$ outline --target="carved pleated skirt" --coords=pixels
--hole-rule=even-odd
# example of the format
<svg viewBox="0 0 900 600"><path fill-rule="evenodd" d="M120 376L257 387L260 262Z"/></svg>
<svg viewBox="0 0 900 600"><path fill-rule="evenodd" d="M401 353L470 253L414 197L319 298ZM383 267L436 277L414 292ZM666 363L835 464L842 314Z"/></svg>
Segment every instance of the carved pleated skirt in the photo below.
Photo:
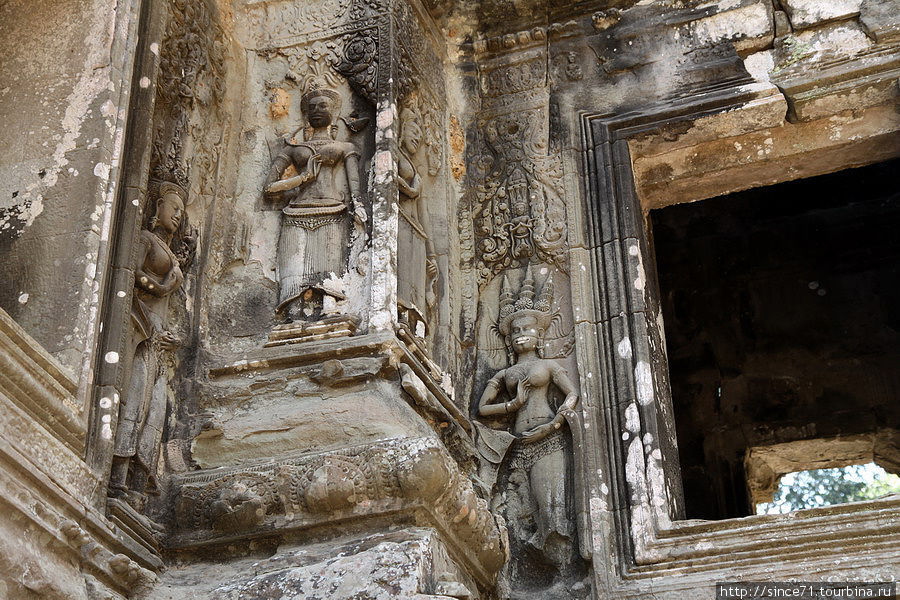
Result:
<svg viewBox="0 0 900 600"><path fill-rule="evenodd" d="M284 209L278 249L279 291L278 311L282 309L309 289L318 289L330 295L343 295L334 286L322 285L329 279L341 277L346 269L348 232L346 207L342 204L336 207L299 208L290 206Z"/></svg>
<svg viewBox="0 0 900 600"><path fill-rule="evenodd" d="M425 321L426 299L426 245L427 237L420 224L408 216L405 212L401 210L398 224L397 285L398 302L402 308L414 312L419 320Z"/></svg>

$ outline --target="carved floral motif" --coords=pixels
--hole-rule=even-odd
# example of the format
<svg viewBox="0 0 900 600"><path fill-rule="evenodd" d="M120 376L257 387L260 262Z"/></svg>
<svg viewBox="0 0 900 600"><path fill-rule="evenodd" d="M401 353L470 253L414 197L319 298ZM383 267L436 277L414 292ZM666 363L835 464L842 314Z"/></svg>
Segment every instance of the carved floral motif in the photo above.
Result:
<svg viewBox="0 0 900 600"><path fill-rule="evenodd" d="M375 92L378 66L377 55L377 29L368 29L343 36L343 59L335 65L336 70L347 78L356 91L371 103L376 104Z"/></svg>
<svg viewBox="0 0 900 600"><path fill-rule="evenodd" d="M189 2L182 0L174 0L171 5L172 11L160 52L160 66L157 84L157 111L152 160L154 176L161 179L169 176L182 185L187 185L185 146L186 138L191 135L190 122L192 113L196 105L213 109L218 107L225 93L225 55L224 34L212 10L205 1ZM212 143L205 151L201 146L191 159L201 170L199 180L203 186L211 186L215 180L218 148Z"/></svg>

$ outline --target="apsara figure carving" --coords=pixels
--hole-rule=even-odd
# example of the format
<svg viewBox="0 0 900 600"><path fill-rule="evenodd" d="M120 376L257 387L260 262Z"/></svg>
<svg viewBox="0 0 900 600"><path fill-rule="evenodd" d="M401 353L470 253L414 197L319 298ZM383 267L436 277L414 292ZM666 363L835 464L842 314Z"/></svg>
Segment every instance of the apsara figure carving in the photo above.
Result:
<svg viewBox="0 0 900 600"><path fill-rule="evenodd" d="M282 222L277 254L279 285L278 311L282 311L290 321L319 319L329 300L344 299L343 291L328 282L339 278L347 269L351 209L358 225L366 223L366 214L360 200L359 153L355 143L337 140L337 122L340 112L341 98L338 92L322 87L314 87L302 96L301 109L307 121L301 142L288 141L273 161L263 190L269 200L287 202L282 211ZM296 169L297 175L284 177L285 171L290 165ZM345 184L350 196L345 194Z"/></svg>
<svg viewBox="0 0 900 600"><path fill-rule="evenodd" d="M109 491L111 496L125 499L138 510L142 508L146 492L156 490L155 477L167 404L164 353L175 349L179 344L178 338L166 329L168 299L183 284L183 272L192 260L197 234L179 235L185 228L185 206L189 195L182 186L169 182L161 182L154 206L154 214L148 228L140 232L132 309L132 321L130 379L119 413ZM178 254L171 248L176 241L181 248Z"/></svg>
<svg viewBox="0 0 900 600"><path fill-rule="evenodd" d="M407 108L401 112L400 154L398 160L397 182L400 198L398 234L398 300L401 316L414 334L425 337L428 310L434 306L436 299L434 288L438 271L434 250L426 228L428 223L425 200L422 194L422 181L414 160L422 142L423 133L418 115L411 109Z"/></svg>
<svg viewBox="0 0 900 600"><path fill-rule="evenodd" d="M481 417L512 417L512 435L481 427L481 444L490 446L486 456L493 456L498 465L505 461L509 469L508 481L527 491L523 503L533 508L534 524L530 529L515 523L521 520L510 514L513 535L519 536L519 541L543 553L555 563L565 563L569 557L574 527L567 506L569 461L566 450L570 446L566 439L567 421L573 421L578 398L576 390L565 369L555 361L543 358L538 354L542 338L552 319L553 277L548 277L536 299L532 269L528 267L518 295L514 296L505 276L500 297L499 331L505 337L515 356L513 365L496 373L488 382L478 404L478 412ZM550 390L556 387L565 397L558 410L553 409ZM530 512L521 505L519 511L523 514Z"/></svg>

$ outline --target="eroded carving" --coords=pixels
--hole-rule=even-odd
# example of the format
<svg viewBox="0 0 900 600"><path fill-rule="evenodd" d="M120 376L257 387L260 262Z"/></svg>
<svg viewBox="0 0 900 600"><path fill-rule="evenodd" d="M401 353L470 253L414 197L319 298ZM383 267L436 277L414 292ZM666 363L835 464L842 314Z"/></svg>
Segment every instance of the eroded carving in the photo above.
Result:
<svg viewBox="0 0 900 600"><path fill-rule="evenodd" d="M153 493L157 490L155 477L167 404L166 362L180 341L166 326L169 297L182 286L185 271L193 258L198 234L188 226L185 213L188 195L184 187L172 182L161 182L152 203L153 209L149 225L141 231L138 239L131 324L130 363L130 381L120 405L109 491L111 496L123 499L140 512L148 492Z"/></svg>
<svg viewBox="0 0 900 600"><path fill-rule="evenodd" d="M159 75L157 82L157 105L153 146L153 175L161 179L172 175L186 184L186 146L190 146L188 140L192 135L191 119L196 107L217 110L225 95L225 62L226 54L223 31L217 19L217 13L204 1L191 2L171 2L172 13L168 21L166 34L161 46ZM216 140L218 136L213 133L208 139L208 143L197 144L191 160L195 167L194 172L205 194L212 191L216 178L215 167L219 150Z"/></svg>
<svg viewBox="0 0 900 600"><path fill-rule="evenodd" d="M428 312L434 307L436 300L435 287L438 271L434 248L428 232L427 195L422 193L422 180L415 162L423 137L421 116L415 108L407 107L401 113L400 152L398 156L397 177L396 181L399 189L400 213L398 228L398 279L397 283L398 309L401 319L420 339L425 337Z"/></svg>
<svg viewBox="0 0 900 600"><path fill-rule="evenodd" d="M489 380L478 404L478 415L489 420L492 427L506 426L503 420L511 416L511 433L479 425L479 448L486 461L486 481L494 481L498 468L504 467L499 484L507 488L498 503L511 524L513 535L518 541L540 552L559 567L565 566L572 558L574 528L569 498L574 495L567 485L570 443L565 432L567 422L575 419L574 409L578 402L578 395L566 369L555 361L539 356L542 339L553 318L552 308L553 290L552 276L548 276L539 295L535 296L535 279L529 266L516 296L505 276L501 293L498 328L515 358L511 366L498 372ZM558 409L554 408L552 396L555 387L565 396Z"/></svg>
<svg viewBox="0 0 900 600"><path fill-rule="evenodd" d="M336 301L345 299L344 291L333 282L347 270L348 248L352 245L350 221L354 220L357 228L364 230L367 216L361 200L359 177L359 150L353 142L337 140L341 100L338 92L314 80L307 84L308 90L302 97L301 108L306 120L301 141L283 140L281 148L271 165L264 187L266 199L284 206L277 254L279 285L278 309L290 321L316 321L325 314L334 313ZM295 174L285 175L287 167L293 167Z"/></svg>
<svg viewBox="0 0 900 600"><path fill-rule="evenodd" d="M494 519L485 500L477 497L471 483L437 440L429 438L406 438L332 452L304 456L243 470L192 474L182 478L175 514L182 544L204 538L204 531L227 531L233 534L251 535L280 524L297 527L320 527L332 521L338 522L349 514L360 516L388 511L394 513L405 506L422 508L450 533L457 549L471 561L482 582L492 581L508 557L503 532Z"/></svg>
<svg viewBox="0 0 900 600"><path fill-rule="evenodd" d="M478 124L483 133L481 152L473 159L473 180L477 201L473 215L477 239L479 283L483 286L503 269L525 265L534 256L567 272L565 204L561 194L562 168L557 156L547 153L547 138L542 119L544 110L537 108L481 119Z"/></svg>

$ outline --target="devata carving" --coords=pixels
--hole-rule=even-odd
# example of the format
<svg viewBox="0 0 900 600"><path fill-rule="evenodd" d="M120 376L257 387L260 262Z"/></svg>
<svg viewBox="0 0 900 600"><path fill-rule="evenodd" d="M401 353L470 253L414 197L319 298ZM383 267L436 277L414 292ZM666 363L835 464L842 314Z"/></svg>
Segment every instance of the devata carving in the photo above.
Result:
<svg viewBox="0 0 900 600"><path fill-rule="evenodd" d="M434 306L436 298L434 288L438 271L434 250L426 228L428 221L424 198L422 194L422 181L414 161L422 141L421 117L411 108L405 108L401 113L400 152L398 158L397 182L400 200L398 234L398 302L401 318L417 336L424 337L426 332L427 312Z"/></svg>
<svg viewBox="0 0 900 600"><path fill-rule="evenodd" d="M343 292L328 282L340 277L347 267L351 209L358 226L364 226L367 217L361 202L358 165L359 151L353 142L337 140L337 124L342 99L337 91L313 84L302 97L301 108L307 122L300 142L286 141L271 166L264 188L266 198L287 204L282 210L282 222L278 250L278 268L279 286L278 311L283 311L289 321L319 319L333 301L344 298ZM285 171L291 165L297 173L286 177ZM349 189L349 199L343 189Z"/></svg>
<svg viewBox="0 0 900 600"><path fill-rule="evenodd" d="M534 277L529 266L517 297L514 297L506 277L502 287L498 328L515 356L515 364L493 375L479 400L478 412L481 417L495 418L513 415L512 431L514 435L480 426L480 448L486 459L496 467L505 462L508 472L507 482L518 487L519 495L507 490L507 510L512 532L519 541L539 551L557 565L566 564L572 554L573 524L567 509L568 483L567 441L563 426L575 419L574 409L578 402L577 392L565 369L555 361L542 358L538 353L543 336L553 317L551 308L553 293L552 276L548 276L539 296L535 299ZM554 386L566 396L559 409L554 409L551 400L551 390ZM526 525L528 513L534 514L533 526Z"/></svg>
<svg viewBox="0 0 900 600"><path fill-rule="evenodd" d="M525 265L534 257L557 266L563 272L567 272L566 245L566 219L564 202L561 193L561 166L556 156L547 154L546 134L541 124L545 117L539 108L483 119L479 124L483 135L481 152L469 162L475 166L473 175L478 201L474 214L479 256L479 283L483 286L503 269Z"/></svg>
<svg viewBox="0 0 900 600"><path fill-rule="evenodd" d="M161 182L149 227L140 232L132 309L131 360L130 381L120 408L115 440L111 479L109 486L110 495L124 499L136 509L141 511L147 491L156 491L155 477L167 402L165 354L178 346L179 340L166 329L168 298L183 284L183 272L192 260L196 242L196 232L182 236L186 226L185 211L188 195L181 185L169 182ZM179 252L173 251L172 244L178 244Z"/></svg>

